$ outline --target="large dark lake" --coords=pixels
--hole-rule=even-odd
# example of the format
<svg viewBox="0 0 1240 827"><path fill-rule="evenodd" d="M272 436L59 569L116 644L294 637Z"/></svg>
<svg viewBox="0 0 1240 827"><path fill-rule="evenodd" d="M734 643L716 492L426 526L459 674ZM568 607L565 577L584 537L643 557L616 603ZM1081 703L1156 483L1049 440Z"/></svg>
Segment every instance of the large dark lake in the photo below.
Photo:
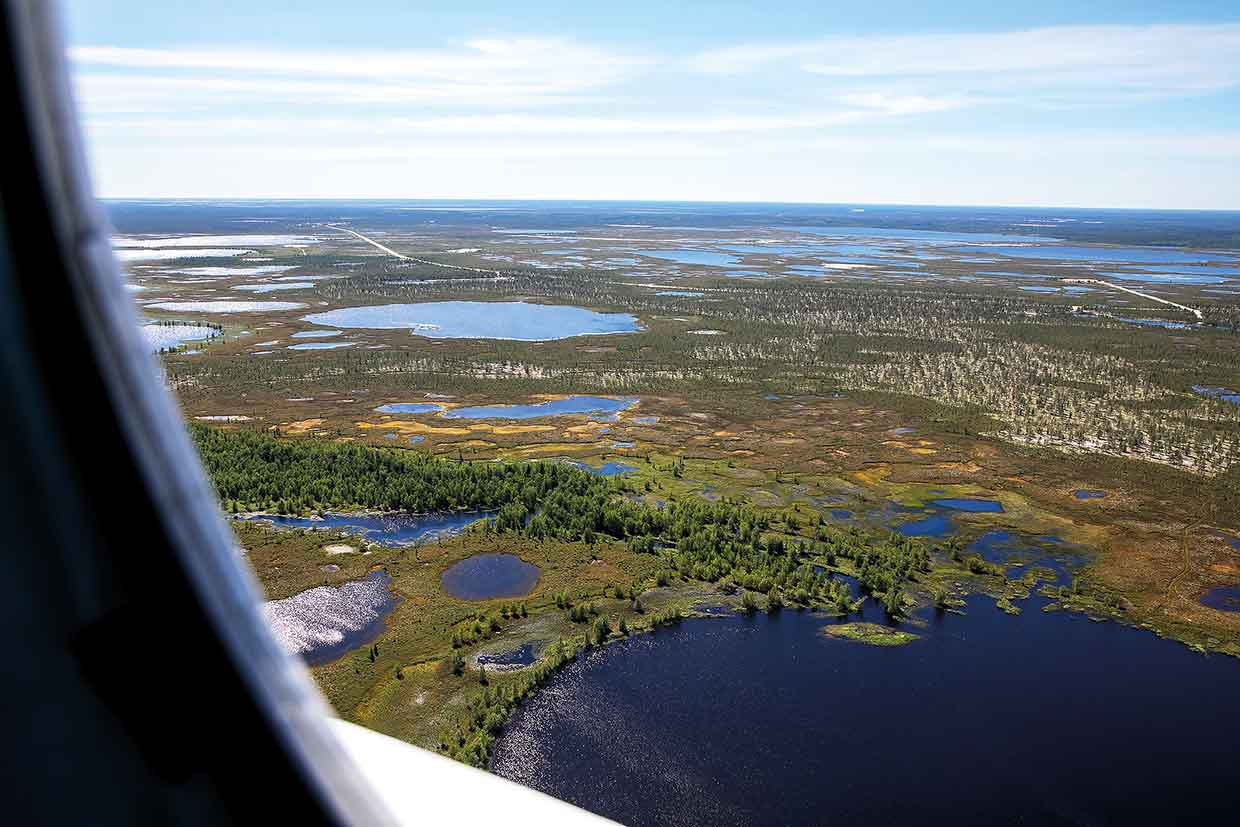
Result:
<svg viewBox="0 0 1240 827"><path fill-rule="evenodd" d="M492 771L627 824L823 824L827 823L1062 824L1173 823L1186 818L1231 823L1240 806L1236 753L1240 743L1240 662L1222 655L1206 657L1149 633L1062 612L1042 613L1046 600L1032 597L1019 617L1002 614L987 598L974 597L963 615L925 613L924 637L903 647L875 647L821 636L828 619L787 610L772 617L695 619L597 651L566 667L515 716L495 748Z"/></svg>

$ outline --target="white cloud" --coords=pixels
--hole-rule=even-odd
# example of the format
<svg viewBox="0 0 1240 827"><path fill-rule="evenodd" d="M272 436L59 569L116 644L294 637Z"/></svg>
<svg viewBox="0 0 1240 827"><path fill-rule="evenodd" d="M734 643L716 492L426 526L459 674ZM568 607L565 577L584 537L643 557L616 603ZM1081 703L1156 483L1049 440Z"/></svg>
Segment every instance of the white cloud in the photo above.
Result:
<svg viewBox="0 0 1240 827"><path fill-rule="evenodd" d="M1080 84L1092 89L1102 86L1167 93L1217 89L1240 84L1240 24L1097 26L1064 26L1005 32L858 36L839 36L793 43L740 45L701 52L688 60L688 67L703 73L738 74L783 67L839 81L933 79L939 83L970 84L982 87L1031 82L1036 89L1053 85Z"/></svg>
<svg viewBox="0 0 1240 827"><path fill-rule="evenodd" d="M477 87L547 94L558 94L600 87L625 78L651 64L649 58L623 54L557 38L470 41L455 49L315 51L255 49L151 49L104 46L80 46L69 49L70 59L79 67L205 73L214 82L272 82L278 79L286 88L327 79L363 80L388 89L419 89L423 95L451 95ZM183 75L166 78L169 82L188 79Z"/></svg>

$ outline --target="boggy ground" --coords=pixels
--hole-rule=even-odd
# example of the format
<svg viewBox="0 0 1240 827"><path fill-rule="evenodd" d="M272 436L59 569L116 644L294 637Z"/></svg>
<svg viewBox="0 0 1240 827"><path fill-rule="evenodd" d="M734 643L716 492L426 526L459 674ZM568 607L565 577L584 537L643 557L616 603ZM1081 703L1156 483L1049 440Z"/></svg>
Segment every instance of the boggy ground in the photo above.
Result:
<svg viewBox="0 0 1240 827"><path fill-rule="evenodd" d="M420 399L414 390L398 397L303 405L298 418L276 423L284 433L331 435L383 445L408 445L411 434L424 439L410 448L477 460L571 458L593 465L618 461L636 468L628 477L634 489L653 501L689 496L742 499L812 526L818 514L844 509L857 524L884 527L912 517L890 513L892 504L914 509L941 497L997 498L1004 512L958 514L953 517L965 544L991 529L1004 529L1030 536L1052 535L1085 551L1083 567L1077 574L1090 589L1067 604L1135 623L1198 646L1240 654L1240 615L1203 607L1197 600L1209 587L1240 583L1240 552L1225 537L1240 534L1240 519L1227 509L1230 480L1204 478L1149 463L1063 454L1016 447L985 437L950 431L932 406L908 397L870 395L836 398L792 397L702 401L676 397L643 397L639 405L606 422L573 415L521 421L448 420L432 414L392 417L372 411L385 401ZM529 399L470 396L447 404L523 402ZM1104 491L1102 498L1077 499L1078 488Z"/></svg>
<svg viewBox="0 0 1240 827"><path fill-rule="evenodd" d="M593 465L620 460L635 469L625 476L631 495L655 503L689 497L745 499L770 513L786 534L809 538L820 515L831 522L894 528L936 499L954 497L997 499L1004 511L952 514L963 550L986 532L1001 528L1027 537L1054 537L1083 552L1074 586L1055 586L1049 570L1014 565L971 571L939 548L934 569L909 595L922 605L945 593L951 606L966 592L987 592L1004 611L1022 611L1021 599L1038 590L1056 600L1052 606L1147 628L1199 648L1240 656L1240 614L1211 610L1197 601L1209 586L1240 583L1240 553L1218 531L1236 533L1235 521L1220 509L1222 482L1131 461L1081 458L1017 448L980 436L948 432L932 408L904 397L754 399L704 403L677 397L650 397L607 423L573 415L514 423L438 419L434 414L389 418L371 409L387 399L316 409L313 426L298 420L278 423L284 433L333 435L391 446L378 434L418 427L427 440L407 450L427 450L476 460L569 457ZM377 566L392 575L391 590L403 599L389 617L373 660L367 646L315 670L316 679L339 714L415 744L438 749L468 703L480 690L475 658L534 644L536 652L561 639L581 644L590 624L572 622L555 597L590 603L615 628L622 618L634 633L660 609L739 604L739 599L707 584L675 580L660 588L658 557L635 553L619 543L563 543L476 532L427 545L392 549L324 532L279 531L248 523L236 523L239 538L271 599L312 587L358 579ZM439 577L451 564L481 552L509 552L541 567L541 578L528 597L464 602L444 592ZM467 665L460 675L453 672L453 634L469 631L481 616L488 631L459 647ZM428 430L490 424L486 440ZM504 687L516 674L490 669L490 687ZM1102 499L1076 499L1075 490L1104 490ZM528 401L470 396L455 403ZM524 607L523 617L503 617L503 607ZM355 553L327 554L332 545L352 545ZM637 613L628 591L638 594L644 612ZM846 562L836 562L833 572L852 574ZM613 449L615 441L634 442L634 448Z"/></svg>

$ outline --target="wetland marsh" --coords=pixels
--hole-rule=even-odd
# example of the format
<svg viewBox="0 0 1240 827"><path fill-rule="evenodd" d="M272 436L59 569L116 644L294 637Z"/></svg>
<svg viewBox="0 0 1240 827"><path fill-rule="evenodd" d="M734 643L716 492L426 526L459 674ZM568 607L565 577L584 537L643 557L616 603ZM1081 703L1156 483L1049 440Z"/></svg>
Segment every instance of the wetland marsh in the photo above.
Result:
<svg viewBox="0 0 1240 827"><path fill-rule="evenodd" d="M309 241L295 251L237 233L253 205L116 204L112 212L130 251L190 255L128 262L146 322L174 325L202 316L219 334L187 346L170 337L161 367L193 425L195 439L240 542L272 602L300 599L328 625L315 635L337 647L314 661L313 674L339 715L633 823L741 823L968 813L969 820L1110 821L1141 813L1226 812L1226 745L1237 737L1228 705L1240 689L1240 423L1237 325L1240 288L1240 229L1232 215L1051 211L776 206L480 204L466 211L350 202L300 205L264 231ZM356 633L331 624L330 594L360 582L384 599ZM1063 279L1104 280L1120 271L1186 310L1096 284L1065 286ZM238 301L220 296L281 278L296 302ZM401 259L327 226L339 221L379 236ZM162 238L196 238L202 247L162 244Z"/></svg>

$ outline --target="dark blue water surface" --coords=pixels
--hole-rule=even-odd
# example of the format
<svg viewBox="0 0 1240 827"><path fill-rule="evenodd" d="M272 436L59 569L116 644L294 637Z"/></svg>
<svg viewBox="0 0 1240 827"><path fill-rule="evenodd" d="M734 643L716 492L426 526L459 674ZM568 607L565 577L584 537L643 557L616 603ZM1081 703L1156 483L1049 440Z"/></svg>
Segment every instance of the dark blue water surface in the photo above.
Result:
<svg viewBox="0 0 1240 827"><path fill-rule="evenodd" d="M825 619L790 611L750 618L696 619L593 652L567 667L516 714L495 747L492 771L627 824L723 825L742 824L1103 824L1233 820L1237 807L1235 750L1240 738L1240 662L1221 656L1205 657L1149 633L1061 612L1043 613L1037 597L1015 618L997 611L989 598L971 598L964 615L932 615L923 638L905 646L884 648L822 637Z"/></svg>
<svg viewBox="0 0 1240 827"><path fill-rule="evenodd" d="M991 530L981 535L969 545L968 550L977 553L987 562L1008 565L1019 565L1051 569L1055 575L1053 582L1057 585L1066 585L1071 583L1074 572L1085 564L1084 552L1067 544L1060 538L1048 535L1034 539L1002 530ZM1008 576L1021 577L1021 569L1008 571Z"/></svg>
<svg viewBox="0 0 1240 827"><path fill-rule="evenodd" d="M925 518L908 522L901 525L897 529L900 534L907 537L942 537L955 532L957 526L949 517L943 514L934 514Z"/></svg>
<svg viewBox="0 0 1240 827"><path fill-rule="evenodd" d="M419 515L404 513L382 514L348 514L326 513L315 519L305 517L263 514L239 517L238 519L270 522L279 527L342 531L362 536L367 540L387 546L403 545L459 531L466 526L483 518L493 516L494 512L466 512L460 513Z"/></svg>
<svg viewBox="0 0 1240 827"><path fill-rule="evenodd" d="M1234 586L1222 586L1209 589L1199 600L1202 605L1222 611L1235 612L1240 612L1240 587Z"/></svg>
<svg viewBox="0 0 1240 827"><path fill-rule="evenodd" d="M466 600L483 600L487 599L521 597L530 593L542 573L539 567L525 561L515 555L498 553L477 554L453 565L444 572L441 579L445 590L452 596Z"/></svg>
<svg viewBox="0 0 1240 827"><path fill-rule="evenodd" d="M1077 489L1074 493L1075 498L1080 500L1104 498L1106 496L1106 492L1100 490L1082 489Z"/></svg>
<svg viewBox="0 0 1240 827"><path fill-rule="evenodd" d="M954 510L975 513L1000 513L1004 511L1002 504L997 500L968 498L946 498L933 500L935 505Z"/></svg>
<svg viewBox="0 0 1240 827"><path fill-rule="evenodd" d="M386 593L385 600L376 609L376 616L360 628L343 630L343 638L337 643L323 643L300 655L308 665L315 666L325 664L335 660L351 651L372 643L380 636L385 629L387 617L400 601L398 597L386 591L392 580L385 571L373 571L364 579L382 584Z"/></svg>

